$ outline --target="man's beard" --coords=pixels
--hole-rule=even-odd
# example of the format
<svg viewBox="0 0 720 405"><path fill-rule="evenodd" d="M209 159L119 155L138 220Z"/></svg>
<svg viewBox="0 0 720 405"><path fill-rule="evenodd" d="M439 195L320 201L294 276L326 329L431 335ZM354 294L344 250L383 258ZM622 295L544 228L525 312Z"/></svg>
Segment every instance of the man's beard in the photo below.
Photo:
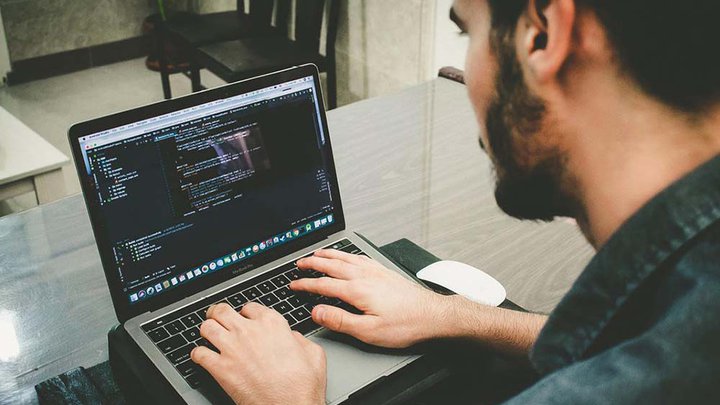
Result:
<svg viewBox="0 0 720 405"><path fill-rule="evenodd" d="M566 162L564 155L559 149L544 147L537 138L547 111L544 102L530 91L525 82L523 74L517 58L511 36L497 33L493 38L493 46L498 62L498 74L496 78L496 95L489 107L486 119L486 127L489 145L497 177L495 195L498 205L505 213L516 218L549 221L558 216L575 216L578 212L575 198L564 193L561 183L565 178L563 168ZM530 165L522 162L527 162L530 158L535 161Z"/></svg>

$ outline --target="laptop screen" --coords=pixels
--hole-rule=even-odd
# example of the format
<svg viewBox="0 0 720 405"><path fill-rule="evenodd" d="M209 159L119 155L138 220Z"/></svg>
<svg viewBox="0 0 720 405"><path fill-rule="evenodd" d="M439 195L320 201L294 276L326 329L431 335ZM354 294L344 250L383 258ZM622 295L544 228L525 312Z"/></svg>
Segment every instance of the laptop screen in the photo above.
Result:
<svg viewBox="0 0 720 405"><path fill-rule="evenodd" d="M334 207L328 168L332 164L323 150L327 141L321 114L321 107L313 75L220 99L80 137L78 141L84 166L84 187L88 202L96 211L95 219L106 247L128 303L134 306L221 272L233 275L252 268L249 264L283 246L331 225L337 218Z"/></svg>

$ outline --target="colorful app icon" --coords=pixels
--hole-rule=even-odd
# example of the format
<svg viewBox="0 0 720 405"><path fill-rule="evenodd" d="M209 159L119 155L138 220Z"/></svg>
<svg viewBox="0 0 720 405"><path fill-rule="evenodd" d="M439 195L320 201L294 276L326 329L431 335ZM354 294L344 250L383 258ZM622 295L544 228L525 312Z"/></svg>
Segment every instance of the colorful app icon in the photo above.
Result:
<svg viewBox="0 0 720 405"><path fill-rule="evenodd" d="M167 280L166 279L163 283L164 288L169 288L170 286L170 282Z"/></svg>
<svg viewBox="0 0 720 405"><path fill-rule="evenodd" d="M258 245L254 245L252 249L253 252L257 253L259 251L259 247Z"/></svg>
<svg viewBox="0 0 720 405"><path fill-rule="evenodd" d="M274 237L273 242L275 243L279 243L280 239L278 237Z"/></svg>
<svg viewBox="0 0 720 405"><path fill-rule="evenodd" d="M194 275L197 276L199 276L201 274L201 270L199 269L195 269L194 271Z"/></svg>
<svg viewBox="0 0 720 405"><path fill-rule="evenodd" d="M137 301L138 299L138 294L136 293L134 293L130 295L130 301L133 302Z"/></svg>
<svg viewBox="0 0 720 405"><path fill-rule="evenodd" d="M239 259L240 259L244 258L246 254L244 253L246 252L240 251L237 255Z"/></svg>
<svg viewBox="0 0 720 405"><path fill-rule="evenodd" d="M141 299L145 297L145 292L144 290L140 290L137 294L139 299Z"/></svg>
<svg viewBox="0 0 720 405"><path fill-rule="evenodd" d="M327 219L329 223L332 223L333 221L333 215L328 215Z"/></svg>
<svg viewBox="0 0 720 405"><path fill-rule="evenodd" d="M287 232L285 236L288 238L292 238L292 232Z"/></svg>
<svg viewBox="0 0 720 405"><path fill-rule="evenodd" d="M320 220L316 220L314 223L315 228L319 228L321 226L321 222Z"/></svg>
<svg viewBox="0 0 720 405"><path fill-rule="evenodd" d="M215 262L211 262L209 265L209 269L211 270L215 270L217 267L216 263Z"/></svg>
<svg viewBox="0 0 720 405"><path fill-rule="evenodd" d="M171 283L173 286L178 284L178 281L176 277L174 277L171 279Z"/></svg>
<svg viewBox="0 0 720 405"><path fill-rule="evenodd" d="M312 224L307 224L305 228L306 230L307 231L311 231L312 229Z"/></svg>
<svg viewBox="0 0 720 405"><path fill-rule="evenodd" d="M266 248L266 244L265 242L261 242L259 246L261 250L264 250Z"/></svg>
<svg viewBox="0 0 720 405"><path fill-rule="evenodd" d="M155 285L155 291L158 292L162 291L163 288L162 285L158 283L158 284Z"/></svg>
<svg viewBox="0 0 720 405"><path fill-rule="evenodd" d="M231 257L227 256L229 257L225 257L224 259L224 263L226 264L230 264L232 262Z"/></svg>
<svg viewBox="0 0 720 405"><path fill-rule="evenodd" d="M231 256L232 261L237 261L238 259L238 255L237 253L233 253Z"/></svg>
<svg viewBox="0 0 720 405"><path fill-rule="evenodd" d="M186 276L188 280L193 278L194 276L193 272L191 271L190 271L186 273Z"/></svg>
<svg viewBox="0 0 720 405"><path fill-rule="evenodd" d="M179 282L183 282L186 281L186 276L183 274L178 277Z"/></svg>
<svg viewBox="0 0 720 405"><path fill-rule="evenodd" d="M209 270L209 266L207 265L203 265L201 268L202 273L207 273Z"/></svg>
<svg viewBox="0 0 720 405"><path fill-rule="evenodd" d="M150 295L154 294L155 290L153 286L151 286L147 288L146 291L147 294Z"/></svg>
<svg viewBox="0 0 720 405"><path fill-rule="evenodd" d="M287 236L283 235L279 238L279 242L285 242L286 237Z"/></svg>
<svg viewBox="0 0 720 405"><path fill-rule="evenodd" d="M269 239L265 242L268 247L271 246L272 246L273 242L272 239Z"/></svg>
<svg viewBox="0 0 720 405"><path fill-rule="evenodd" d="M328 221L327 223L327 218L322 218L321 221L321 225L327 225Z"/></svg>
<svg viewBox="0 0 720 405"><path fill-rule="evenodd" d="M295 229L294 231L293 229L293 234L294 236L298 236L300 232L299 229Z"/></svg>
<svg viewBox="0 0 720 405"><path fill-rule="evenodd" d="M246 255L250 255L252 252L252 248L246 248L245 251Z"/></svg>

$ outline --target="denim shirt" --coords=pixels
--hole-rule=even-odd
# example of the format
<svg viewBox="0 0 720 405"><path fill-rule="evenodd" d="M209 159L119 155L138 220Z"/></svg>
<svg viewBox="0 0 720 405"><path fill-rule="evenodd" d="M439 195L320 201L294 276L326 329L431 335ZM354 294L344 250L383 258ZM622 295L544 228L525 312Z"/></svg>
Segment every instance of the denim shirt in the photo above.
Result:
<svg viewBox="0 0 720 405"><path fill-rule="evenodd" d="M549 318L530 354L530 360L542 379L508 402L512 404L679 404L720 403L720 156L717 156L657 195L621 226L595 256Z"/></svg>

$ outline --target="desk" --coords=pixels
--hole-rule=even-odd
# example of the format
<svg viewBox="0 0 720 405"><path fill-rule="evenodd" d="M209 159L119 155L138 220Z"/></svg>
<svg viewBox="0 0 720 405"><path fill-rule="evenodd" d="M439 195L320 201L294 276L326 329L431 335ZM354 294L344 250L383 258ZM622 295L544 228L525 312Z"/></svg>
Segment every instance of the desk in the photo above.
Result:
<svg viewBox="0 0 720 405"><path fill-rule="evenodd" d="M29 192L35 193L38 204L44 204L65 196L64 179L61 172L61 167L69 162L68 158L58 150L0 106L0 201Z"/></svg>
<svg viewBox="0 0 720 405"><path fill-rule="evenodd" d="M329 112L329 121L340 185L349 228L362 233L379 245L406 237L441 257L462 261L485 270L506 285L510 299L532 311L550 311L591 257L592 251L574 225L561 221L549 224L527 223L508 218L499 211L493 197L494 182L489 161L476 143L477 126L463 86L444 79L438 79L393 95L364 101ZM106 332L116 321L85 208L80 194L0 220L0 353L0 402L36 402L33 384L78 366L89 366L107 360ZM12 342L18 342L17 353L13 353Z"/></svg>

